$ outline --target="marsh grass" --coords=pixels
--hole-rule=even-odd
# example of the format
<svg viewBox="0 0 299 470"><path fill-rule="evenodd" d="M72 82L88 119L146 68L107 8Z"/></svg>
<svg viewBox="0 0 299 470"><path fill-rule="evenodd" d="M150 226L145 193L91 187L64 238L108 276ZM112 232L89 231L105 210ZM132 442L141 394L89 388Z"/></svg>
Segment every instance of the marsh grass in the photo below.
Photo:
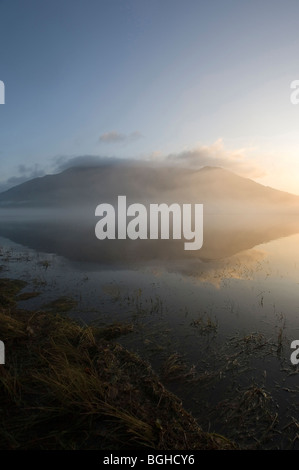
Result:
<svg viewBox="0 0 299 470"><path fill-rule="evenodd" d="M253 449L259 449L266 448L267 443L273 443L273 438L281 432L277 429L278 419L278 413L271 395L264 387L254 383L243 389L238 389L233 399L228 399L221 401L215 409L213 413L217 413L218 418L226 422L230 429L231 438L235 438L242 448Z"/></svg>
<svg viewBox="0 0 299 470"><path fill-rule="evenodd" d="M160 375L163 381L182 381L185 383L187 383L194 380L197 374L196 373L195 366L190 367L181 355L177 353L171 353L166 359L163 363L161 369L161 373Z"/></svg>
<svg viewBox="0 0 299 470"><path fill-rule="evenodd" d="M205 312L201 314L198 314L197 318L193 319L190 325L191 326L197 329L202 334L216 333L218 328L218 322L216 318L212 318L212 316L206 312Z"/></svg>
<svg viewBox="0 0 299 470"><path fill-rule="evenodd" d="M185 411L179 399L163 386L148 364L113 340L120 335L132 331L132 326L115 324L105 328L82 326L52 311L29 311L18 309L16 305L16 297L25 284L19 281L2 279L0 283L0 337L6 348L6 364L0 368L0 449L125 449L145 447L155 449L207 449L234 448L233 444L221 436L211 435L202 431L193 417Z"/></svg>

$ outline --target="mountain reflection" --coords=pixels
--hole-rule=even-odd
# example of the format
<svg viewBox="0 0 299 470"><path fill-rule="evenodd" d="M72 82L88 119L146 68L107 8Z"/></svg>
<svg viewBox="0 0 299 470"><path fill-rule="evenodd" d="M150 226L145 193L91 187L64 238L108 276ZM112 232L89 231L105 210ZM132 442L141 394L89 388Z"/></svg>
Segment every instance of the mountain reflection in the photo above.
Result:
<svg viewBox="0 0 299 470"><path fill-rule="evenodd" d="M73 261L95 263L103 269L137 269L141 267L154 266L189 276L194 276L203 281L218 283L216 272L220 273L223 268L229 272L230 264L234 266L233 277L244 278L244 270L236 271L236 262L248 266L263 259L263 253L260 249L251 250L255 247L273 240L291 235L299 232L299 221L295 216L276 214L267 215L263 214L246 216L241 214L207 214L204 219L204 238L203 247L196 251L184 251L184 240L97 240L94 230L96 221L94 217L75 216L68 213L48 211L15 212L11 210L6 212L1 210L0 235L29 248L39 251L61 255Z"/></svg>

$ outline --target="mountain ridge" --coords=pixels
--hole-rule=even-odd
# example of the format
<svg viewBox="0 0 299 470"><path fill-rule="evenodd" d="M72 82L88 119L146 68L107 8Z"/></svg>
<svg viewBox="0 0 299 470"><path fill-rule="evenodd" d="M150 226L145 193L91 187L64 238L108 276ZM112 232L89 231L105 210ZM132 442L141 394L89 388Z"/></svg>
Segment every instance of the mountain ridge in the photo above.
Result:
<svg viewBox="0 0 299 470"><path fill-rule="evenodd" d="M255 206L256 210L269 206L273 209L275 205L280 207L289 206L299 208L299 196L267 186L261 184L220 167L207 166L197 170L193 170L185 168L153 165L136 162L129 164L119 162L115 164L105 164L98 166L78 166L69 168L59 173L38 177L20 184L0 193L0 208L8 207L65 207L83 205L96 205L102 202L114 202L118 195L127 195L128 201L137 202L191 202L204 203L214 208L227 206L236 207Z"/></svg>

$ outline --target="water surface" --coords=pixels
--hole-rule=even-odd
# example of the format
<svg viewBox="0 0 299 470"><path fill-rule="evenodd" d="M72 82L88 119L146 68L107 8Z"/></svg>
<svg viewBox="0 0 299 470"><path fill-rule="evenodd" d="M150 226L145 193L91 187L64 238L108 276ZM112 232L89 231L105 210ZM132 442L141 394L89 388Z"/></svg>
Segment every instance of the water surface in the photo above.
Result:
<svg viewBox="0 0 299 470"><path fill-rule="evenodd" d="M106 324L117 321L134 323L134 333L122 338L121 342L151 362L152 366L164 379L168 387L180 396L186 408L194 414L205 428L230 435L246 445L256 445L257 440L265 448L296 446L296 439L292 445L298 414L298 382L297 368L290 363L290 343L299 337L299 223L294 216L262 216L229 214L223 215L211 214L205 218L203 248L195 252L184 251L182 240L99 241L94 236L94 222L64 217L2 217L0 233L2 276L20 278L28 281L27 291L39 291L40 296L19 303L22 308L40 309L50 301L62 296L74 298L78 304L68 314L86 323ZM233 408L249 390L254 390L254 410L263 426L256 422L256 430L251 430L251 421L240 422L240 416Z"/></svg>

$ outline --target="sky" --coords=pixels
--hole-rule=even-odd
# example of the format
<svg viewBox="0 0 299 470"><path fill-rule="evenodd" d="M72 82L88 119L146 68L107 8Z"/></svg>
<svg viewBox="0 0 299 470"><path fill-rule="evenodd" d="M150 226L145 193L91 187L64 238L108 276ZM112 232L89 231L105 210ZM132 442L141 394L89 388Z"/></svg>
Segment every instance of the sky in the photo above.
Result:
<svg viewBox="0 0 299 470"><path fill-rule="evenodd" d="M204 0L0 0L0 79L5 85L5 104L0 104L0 191L31 178L59 171L63 164L84 157L110 157L165 161L169 164L180 164L197 168L206 165L221 166L266 185L299 194L299 106L291 103L291 82L299 79L299 2L294 0Z"/></svg>

